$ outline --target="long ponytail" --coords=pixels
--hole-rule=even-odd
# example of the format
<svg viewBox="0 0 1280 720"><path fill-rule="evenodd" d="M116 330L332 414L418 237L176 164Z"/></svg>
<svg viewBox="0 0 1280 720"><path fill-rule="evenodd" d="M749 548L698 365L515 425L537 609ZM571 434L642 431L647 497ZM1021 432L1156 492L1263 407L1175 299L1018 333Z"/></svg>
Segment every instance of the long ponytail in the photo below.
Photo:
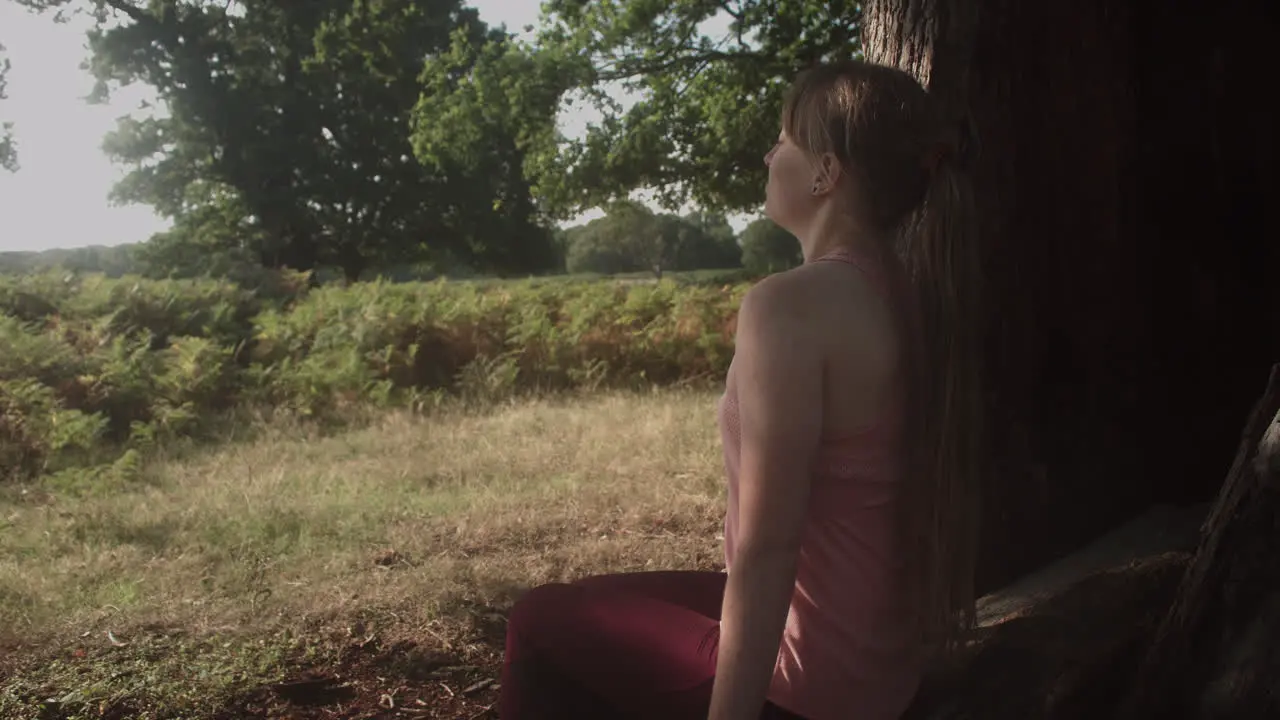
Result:
<svg viewBox="0 0 1280 720"><path fill-rule="evenodd" d="M912 336L909 424L906 447L902 527L908 551L908 588L919 615L920 629L928 643L948 650L975 621L974 580L980 519L981 426L983 394L981 389L980 272L977 244L977 214L971 183L951 154L944 154L931 172L923 201L902 223L898 237L898 253L916 305Z"/></svg>

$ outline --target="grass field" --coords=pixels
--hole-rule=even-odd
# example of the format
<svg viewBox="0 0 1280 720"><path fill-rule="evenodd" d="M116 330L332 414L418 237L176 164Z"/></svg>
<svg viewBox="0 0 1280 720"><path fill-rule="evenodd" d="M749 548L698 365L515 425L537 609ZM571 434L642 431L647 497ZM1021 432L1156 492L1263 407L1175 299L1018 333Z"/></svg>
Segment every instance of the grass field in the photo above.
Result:
<svg viewBox="0 0 1280 720"><path fill-rule="evenodd" d="M4 488L0 514L0 718L491 717L505 613L514 597L529 585L595 573L647 569L720 567L721 469L711 392L670 390L644 393L605 393L506 403L483 411L451 409L424 418L391 412L367 428L326 436L302 426L275 425L256 438L154 461L132 489L64 497L44 495L33 486Z"/></svg>

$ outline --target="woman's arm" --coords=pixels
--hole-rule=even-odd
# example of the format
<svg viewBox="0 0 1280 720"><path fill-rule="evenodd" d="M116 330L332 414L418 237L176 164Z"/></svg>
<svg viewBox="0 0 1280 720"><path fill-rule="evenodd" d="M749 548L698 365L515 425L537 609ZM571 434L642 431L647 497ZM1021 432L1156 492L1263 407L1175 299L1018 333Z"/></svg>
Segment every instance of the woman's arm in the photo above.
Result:
<svg viewBox="0 0 1280 720"><path fill-rule="evenodd" d="M735 372L742 442L738 500L740 531L724 597L717 669L710 709L710 720L756 720L762 711L772 677L794 587L796 568L809 492L811 462L819 440L822 421L822 359L817 337L805 308L803 288L796 286L797 277L774 276L760 283L745 295L739 313L736 343Z"/></svg>

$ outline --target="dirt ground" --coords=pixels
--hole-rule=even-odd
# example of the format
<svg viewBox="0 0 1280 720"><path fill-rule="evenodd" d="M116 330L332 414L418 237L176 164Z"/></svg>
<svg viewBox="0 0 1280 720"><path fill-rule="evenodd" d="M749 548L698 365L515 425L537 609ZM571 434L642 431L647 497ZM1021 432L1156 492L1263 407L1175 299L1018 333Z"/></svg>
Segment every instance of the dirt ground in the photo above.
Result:
<svg viewBox="0 0 1280 720"><path fill-rule="evenodd" d="M496 717L501 657L496 651L487 657L473 658L470 664L450 664L449 660L408 642L402 642L386 650L371 652L352 651L345 662L336 666L309 668L282 682L256 688L235 698L212 716L218 720L238 720L252 718L296 718L301 720L421 718L435 720L477 720Z"/></svg>

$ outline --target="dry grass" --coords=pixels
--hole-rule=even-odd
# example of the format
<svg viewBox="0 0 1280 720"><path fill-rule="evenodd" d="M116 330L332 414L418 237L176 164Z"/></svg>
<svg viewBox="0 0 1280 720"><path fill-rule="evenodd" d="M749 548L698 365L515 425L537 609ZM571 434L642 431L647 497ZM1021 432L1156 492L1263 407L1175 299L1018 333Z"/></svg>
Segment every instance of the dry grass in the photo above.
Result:
<svg viewBox="0 0 1280 720"><path fill-rule="evenodd" d="M343 628L352 635L436 635L446 647L462 642L459 628L503 611L519 590L532 584L595 573L660 568L712 568L720 566L721 468L710 393L670 392L522 402L480 413L458 411L423 420L395 414L366 429L330 437L311 436L297 428L276 428L257 440L154 466L145 485L109 495L0 500L0 637L13 653L7 674L0 666L0 713L9 718L19 699L38 690L99 698L124 692L114 676L125 659L153 683L146 692L157 693L154 675L185 668L209 677L184 677L169 691L196 703L204 692L246 683L278 671L286 656L308 646L305 633ZM66 688L70 661L86 654L117 652L111 668L98 668ZM42 670L18 659L39 657Z"/></svg>

